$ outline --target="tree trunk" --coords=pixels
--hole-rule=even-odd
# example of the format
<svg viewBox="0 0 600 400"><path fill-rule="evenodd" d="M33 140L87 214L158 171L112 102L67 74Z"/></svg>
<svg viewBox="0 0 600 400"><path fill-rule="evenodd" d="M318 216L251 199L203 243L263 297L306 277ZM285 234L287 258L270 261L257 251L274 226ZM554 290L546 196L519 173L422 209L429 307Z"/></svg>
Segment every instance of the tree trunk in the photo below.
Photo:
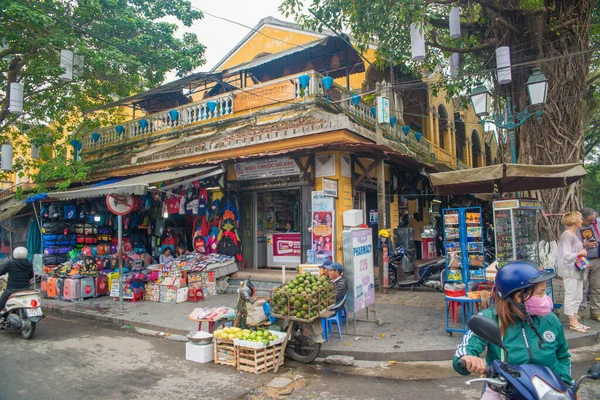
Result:
<svg viewBox="0 0 600 400"><path fill-rule="evenodd" d="M549 82L545 112L540 122L533 118L520 127L517 132L519 163L541 165L583 162L584 153L584 136L582 118L582 96L585 89L591 56L589 51L591 15L594 4L594 0L556 0L546 2L547 12L536 17L527 25L532 27L530 32L525 31L521 39L522 43L537 43L537 55L532 51L531 60L541 60L536 66L541 68ZM577 183L566 188L539 191L534 194L543 202L545 214L557 214L580 209L582 205L582 195L581 184ZM513 98L517 111L523 111L528 104L525 84L533 68L517 68L513 72L513 89ZM556 240L561 231L560 216L556 215L542 216L540 227L541 240ZM548 21L554 21L553 26L566 26L557 31L549 30Z"/></svg>

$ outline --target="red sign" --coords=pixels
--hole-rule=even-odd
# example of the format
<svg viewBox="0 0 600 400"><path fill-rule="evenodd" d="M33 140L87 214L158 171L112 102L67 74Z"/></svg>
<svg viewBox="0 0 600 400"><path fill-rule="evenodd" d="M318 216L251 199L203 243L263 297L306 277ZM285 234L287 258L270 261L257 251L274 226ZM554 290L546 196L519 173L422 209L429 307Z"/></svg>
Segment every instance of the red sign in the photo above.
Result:
<svg viewBox="0 0 600 400"><path fill-rule="evenodd" d="M132 212L134 207L134 197L130 194L112 194L106 196L106 203L108 208L113 214L118 215L126 215Z"/></svg>
<svg viewBox="0 0 600 400"><path fill-rule="evenodd" d="M91 293L91 289L90 285L86 285L84 289L85 294L89 294Z"/></svg>
<svg viewBox="0 0 600 400"><path fill-rule="evenodd" d="M301 233L276 233L272 235L273 259L276 262L299 262L301 255Z"/></svg>

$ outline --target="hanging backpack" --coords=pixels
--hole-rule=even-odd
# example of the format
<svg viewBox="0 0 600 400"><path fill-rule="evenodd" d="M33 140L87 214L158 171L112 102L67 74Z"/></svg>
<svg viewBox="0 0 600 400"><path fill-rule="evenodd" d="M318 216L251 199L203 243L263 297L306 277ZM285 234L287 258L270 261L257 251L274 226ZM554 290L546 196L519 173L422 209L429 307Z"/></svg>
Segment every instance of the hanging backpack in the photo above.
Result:
<svg viewBox="0 0 600 400"><path fill-rule="evenodd" d="M219 240L218 241L219 231L217 227L212 227L207 241L208 242L207 253L217 253L218 246Z"/></svg>
<svg viewBox="0 0 600 400"><path fill-rule="evenodd" d="M87 204L85 203L80 203L77 207L77 220L84 222L88 222L90 218L90 210Z"/></svg>
<svg viewBox="0 0 600 400"><path fill-rule="evenodd" d="M47 218L51 219L55 219L59 218L62 214L64 210L61 210L60 203L51 203L48 208L48 216Z"/></svg>
<svg viewBox="0 0 600 400"><path fill-rule="evenodd" d="M207 253L207 243L206 238L202 235L200 230L196 230L194 234L193 241L194 250L199 253L203 254Z"/></svg>
<svg viewBox="0 0 600 400"><path fill-rule="evenodd" d="M64 205L63 214L63 219L66 220L72 220L76 219L76 206L73 204L66 204Z"/></svg>
<svg viewBox="0 0 600 400"><path fill-rule="evenodd" d="M200 185L199 189L198 200L198 215L203 216L207 216L208 200L208 193L205 186L204 185Z"/></svg>
<svg viewBox="0 0 600 400"><path fill-rule="evenodd" d="M239 250L239 246L236 241L234 237L232 238L229 234L225 234L221 239L218 244L218 253L221 254L231 256L236 256Z"/></svg>

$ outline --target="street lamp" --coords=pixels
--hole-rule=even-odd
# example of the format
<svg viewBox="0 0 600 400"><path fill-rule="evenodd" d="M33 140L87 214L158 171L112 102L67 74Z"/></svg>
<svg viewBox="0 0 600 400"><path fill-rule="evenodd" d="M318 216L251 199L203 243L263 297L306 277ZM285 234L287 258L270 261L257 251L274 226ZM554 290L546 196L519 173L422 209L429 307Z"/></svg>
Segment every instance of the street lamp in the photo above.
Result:
<svg viewBox="0 0 600 400"><path fill-rule="evenodd" d="M516 112L512 104L511 98L507 96L507 111L506 115L491 115L489 120L483 119L479 122L483 125L486 123L492 123L501 129L505 129L509 131L509 136L511 152L511 162L516 165L517 161L514 130L523 124L532 117L536 115L539 121L544 112L542 108L530 113L527 107L520 113ZM546 100L548 81L542 72L536 68L533 71L526 84L530 106L537 106L545 104ZM477 83L470 96L476 115L482 117L488 115L489 100L491 96L487 88L481 83Z"/></svg>

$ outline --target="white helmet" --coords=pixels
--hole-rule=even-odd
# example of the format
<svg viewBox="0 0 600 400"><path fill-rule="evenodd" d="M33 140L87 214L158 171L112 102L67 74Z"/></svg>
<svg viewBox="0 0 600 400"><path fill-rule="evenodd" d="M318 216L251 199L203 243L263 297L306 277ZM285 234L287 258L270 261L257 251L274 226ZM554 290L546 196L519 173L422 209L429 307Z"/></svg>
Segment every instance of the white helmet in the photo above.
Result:
<svg viewBox="0 0 600 400"><path fill-rule="evenodd" d="M13 258L16 259L26 259L28 255L28 250L24 247L18 247L13 250Z"/></svg>

